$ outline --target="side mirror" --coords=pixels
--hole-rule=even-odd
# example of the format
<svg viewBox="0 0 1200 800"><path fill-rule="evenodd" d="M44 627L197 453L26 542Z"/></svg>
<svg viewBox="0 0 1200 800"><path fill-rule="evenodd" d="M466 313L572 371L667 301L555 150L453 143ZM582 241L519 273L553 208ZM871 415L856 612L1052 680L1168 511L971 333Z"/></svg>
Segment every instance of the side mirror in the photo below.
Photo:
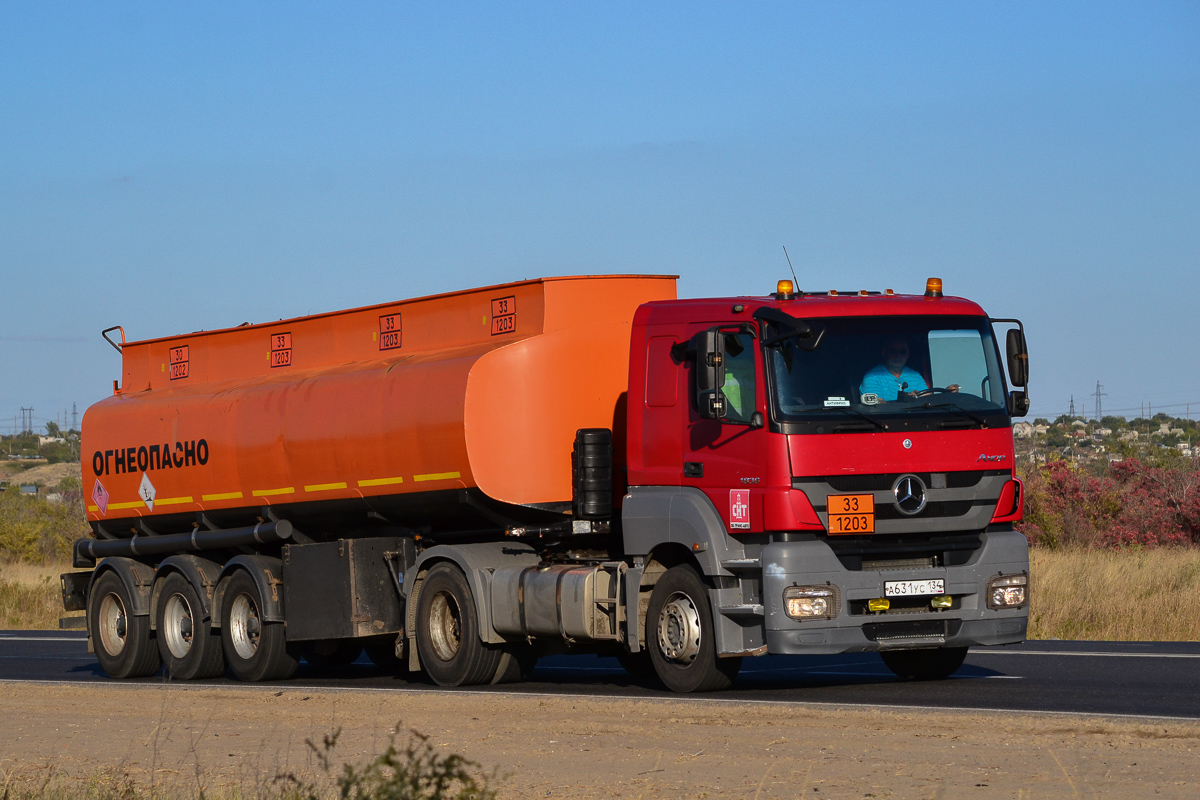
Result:
<svg viewBox="0 0 1200 800"><path fill-rule="evenodd" d="M710 329L697 335L696 361L695 366L697 400L700 416L707 419L723 419L727 413L727 401L721 390L725 382L725 360L724 337L718 329Z"/></svg>
<svg viewBox="0 0 1200 800"><path fill-rule="evenodd" d="M1007 400L1007 409L1010 416L1019 417L1023 417L1028 413L1030 406L1030 401L1025 391L1013 391L1009 393Z"/></svg>
<svg viewBox="0 0 1200 800"><path fill-rule="evenodd" d="M1022 331L1018 328L1007 330L1006 344L1008 368L1011 382L1015 387L1026 387L1028 382L1028 356L1025 339Z"/></svg>

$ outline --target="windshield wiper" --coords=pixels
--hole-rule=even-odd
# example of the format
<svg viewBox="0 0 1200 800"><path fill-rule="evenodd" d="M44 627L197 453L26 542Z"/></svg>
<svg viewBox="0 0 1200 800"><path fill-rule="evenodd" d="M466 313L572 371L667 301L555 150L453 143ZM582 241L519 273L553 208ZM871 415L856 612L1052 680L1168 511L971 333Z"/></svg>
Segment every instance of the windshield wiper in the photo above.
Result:
<svg viewBox="0 0 1200 800"><path fill-rule="evenodd" d="M943 408L950 409L972 420L985 430L989 427L985 419L965 409L954 403L934 404L926 403L920 408L927 409L939 409ZM947 423L943 423L944 428Z"/></svg>
<svg viewBox="0 0 1200 800"><path fill-rule="evenodd" d="M836 410L857 416L869 423L876 429L881 430L888 430L888 425L850 407L838 407ZM851 427L851 425L840 425L834 427L834 432L839 432L843 430L860 429L862 427Z"/></svg>

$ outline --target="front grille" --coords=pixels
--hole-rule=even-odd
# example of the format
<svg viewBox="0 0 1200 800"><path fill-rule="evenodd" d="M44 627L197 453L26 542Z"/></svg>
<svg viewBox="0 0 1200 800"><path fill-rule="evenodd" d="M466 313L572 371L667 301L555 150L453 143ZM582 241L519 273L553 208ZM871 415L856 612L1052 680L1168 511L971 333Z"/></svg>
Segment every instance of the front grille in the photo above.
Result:
<svg viewBox="0 0 1200 800"><path fill-rule="evenodd" d="M853 492L882 491L891 489L902 475L913 474L920 478L926 487L933 487L932 473L908 473L845 475L827 476L801 479L805 481L823 481L837 492ZM987 475L1008 474L1006 470L973 470L941 473L935 473L945 476L945 488L969 488L975 486Z"/></svg>
<svg viewBox="0 0 1200 800"><path fill-rule="evenodd" d="M957 635L962 625L962 620L953 619L949 620L929 620L865 623L862 628L865 636L872 641L891 641L909 639L949 638Z"/></svg>
<svg viewBox="0 0 1200 800"><path fill-rule="evenodd" d="M961 500L957 501L928 502L925 507L916 515L905 515L893 504L876 504L875 509L876 520L897 519L957 517L967 514L975 503L971 500ZM994 505L994 501L989 504Z"/></svg>

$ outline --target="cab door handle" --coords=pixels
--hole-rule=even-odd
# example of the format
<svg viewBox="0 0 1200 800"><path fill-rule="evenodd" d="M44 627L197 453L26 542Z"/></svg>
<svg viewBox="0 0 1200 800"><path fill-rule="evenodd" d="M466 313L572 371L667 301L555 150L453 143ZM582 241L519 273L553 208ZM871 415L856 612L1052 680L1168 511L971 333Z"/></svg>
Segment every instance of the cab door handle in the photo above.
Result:
<svg viewBox="0 0 1200 800"><path fill-rule="evenodd" d="M702 462L684 462L684 477L697 478L703 478L704 467Z"/></svg>

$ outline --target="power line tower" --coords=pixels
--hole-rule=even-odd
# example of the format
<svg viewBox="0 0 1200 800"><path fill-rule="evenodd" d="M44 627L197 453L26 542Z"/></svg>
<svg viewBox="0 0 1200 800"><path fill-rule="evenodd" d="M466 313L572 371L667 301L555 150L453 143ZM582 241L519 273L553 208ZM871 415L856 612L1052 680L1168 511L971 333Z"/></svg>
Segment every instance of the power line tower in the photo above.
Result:
<svg viewBox="0 0 1200 800"><path fill-rule="evenodd" d="M1102 414L1102 397L1107 396L1107 393L1103 393L1101 383L1097 380L1096 389L1093 395L1095 399L1095 420L1100 421Z"/></svg>
<svg viewBox="0 0 1200 800"><path fill-rule="evenodd" d="M33 417L34 408L30 407L30 408L21 407L20 409L22 418L22 427L21 434L28 434L32 433Z"/></svg>
<svg viewBox="0 0 1200 800"><path fill-rule="evenodd" d="M1068 415L1069 418L1074 418L1076 414L1074 400L1071 394L1070 405Z"/></svg>
<svg viewBox="0 0 1200 800"><path fill-rule="evenodd" d="M78 430L78 416L76 402L72 402L72 407L71 416L72 420L71 429L74 430Z"/></svg>

